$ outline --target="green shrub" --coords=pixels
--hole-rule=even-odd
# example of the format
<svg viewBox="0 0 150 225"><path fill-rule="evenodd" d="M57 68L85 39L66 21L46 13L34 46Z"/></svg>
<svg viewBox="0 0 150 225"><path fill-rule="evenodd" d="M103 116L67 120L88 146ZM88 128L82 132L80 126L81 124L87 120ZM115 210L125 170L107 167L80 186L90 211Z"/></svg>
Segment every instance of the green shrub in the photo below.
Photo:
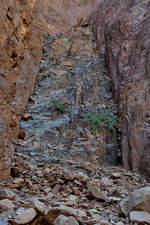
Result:
<svg viewBox="0 0 150 225"><path fill-rule="evenodd" d="M43 38L47 40L52 40L52 36L50 35L44 35Z"/></svg>
<svg viewBox="0 0 150 225"><path fill-rule="evenodd" d="M54 111L58 111L62 113L65 113L66 112L66 108L64 104L58 100L52 100L50 104L50 106L53 112Z"/></svg>
<svg viewBox="0 0 150 225"><path fill-rule="evenodd" d="M96 131L104 130L107 131L111 132L115 132L115 130L118 126L118 119L116 115L110 110L105 110L97 114L93 113L89 113L87 116L87 124L89 125L90 129L93 132L91 133L96 133Z"/></svg>

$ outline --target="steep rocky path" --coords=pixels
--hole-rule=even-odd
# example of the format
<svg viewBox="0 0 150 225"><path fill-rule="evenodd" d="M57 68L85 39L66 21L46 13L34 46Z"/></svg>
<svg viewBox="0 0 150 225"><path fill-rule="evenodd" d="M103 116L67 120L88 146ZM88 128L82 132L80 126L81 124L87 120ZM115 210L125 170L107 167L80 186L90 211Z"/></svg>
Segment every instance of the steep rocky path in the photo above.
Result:
<svg viewBox="0 0 150 225"><path fill-rule="evenodd" d="M118 148L117 133L109 126L113 124L116 113L115 105L112 100L111 91L111 83L106 71L103 60L98 57L96 46L89 27L84 22L81 26L77 26L72 29L64 31L59 34L51 36L44 36L43 56L41 63L40 72L33 96L31 98L21 122L21 129L18 140L16 143L16 152L14 157L11 171L13 176L6 182L0 183L0 225L14 224L43 225L126 225L140 224L135 222L140 218L133 215L129 219L128 215L130 210L137 208L140 210L147 210L150 192L150 188L140 190L140 199L137 192L133 199L126 203L123 198L128 194L138 188L142 188L149 185L144 178L139 175L114 166L108 166L108 164L116 165L119 152ZM94 115L97 115L102 112L100 119L101 123L106 122L101 126ZM94 113L91 120L86 116L90 113ZM148 220L146 214L142 221ZM101 165L107 164L107 168Z"/></svg>
<svg viewBox="0 0 150 225"><path fill-rule="evenodd" d="M19 140L17 144L20 145L15 149L19 152L29 156L29 160L33 163L37 164L54 163L58 163L66 166L71 161L82 165L90 163L98 164L108 162L113 165L117 163L118 151L117 140L117 136L116 132L110 132L108 127L102 127L97 131L96 126L100 125L95 123L92 132L90 126L94 121L94 117L89 125L87 117L89 113L93 113L93 116L100 112L104 112L104 117L108 110L115 117L115 106L113 103L111 93L111 83L104 65L103 59L99 58L90 28L86 26L86 21L84 21L83 26L77 26L73 29L67 30L55 35L51 35L44 36L43 57L41 61L40 72L37 84L34 91L32 102L29 103L24 116L21 122L21 127L25 135L24 140Z"/></svg>

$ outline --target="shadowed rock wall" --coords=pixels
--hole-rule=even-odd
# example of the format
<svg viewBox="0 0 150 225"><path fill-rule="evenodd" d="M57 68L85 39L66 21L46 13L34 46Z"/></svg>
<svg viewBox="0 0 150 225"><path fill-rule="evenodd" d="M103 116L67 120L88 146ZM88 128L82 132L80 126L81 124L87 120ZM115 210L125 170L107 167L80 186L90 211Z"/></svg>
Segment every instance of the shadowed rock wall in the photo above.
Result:
<svg viewBox="0 0 150 225"><path fill-rule="evenodd" d="M113 89L114 97L118 105L122 136L122 141L121 143L123 164L126 169L139 170L147 176L150 176L150 37L150 1L146 0L141 1L139 0L101 0L99 7L96 11L94 11L90 18L90 22L92 25L94 33L97 39L100 55L104 55L111 76L113 81Z"/></svg>

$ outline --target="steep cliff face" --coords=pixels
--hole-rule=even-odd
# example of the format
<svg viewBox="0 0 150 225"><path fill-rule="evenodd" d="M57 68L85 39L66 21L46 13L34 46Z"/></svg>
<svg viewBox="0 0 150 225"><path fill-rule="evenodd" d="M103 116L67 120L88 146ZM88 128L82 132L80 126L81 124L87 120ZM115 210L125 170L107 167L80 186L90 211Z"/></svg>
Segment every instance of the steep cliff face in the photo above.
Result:
<svg viewBox="0 0 150 225"><path fill-rule="evenodd" d="M32 8L31 1L2 0L0 8L1 9L0 20L0 180L9 176L9 172L11 160L11 157L13 153L13 142L17 136L19 121L29 97L32 92L36 76L37 75L40 61L40 52L37 47L39 44L39 39L36 32L31 29L32 23Z"/></svg>
<svg viewBox="0 0 150 225"><path fill-rule="evenodd" d="M22 114L28 101L28 99L32 92L38 72L41 55L41 50L42 36L47 33L50 34L59 31L62 27L77 24L77 19L88 15L91 10L95 7L99 1L97 0L90 1L92 0L85 1L77 0L73 1L69 0L21 0L23 1L15 0L1 0L0 11L1 11L0 18L0 180L8 177L10 172L11 157L14 149L13 144L18 135L19 126L19 122Z"/></svg>
<svg viewBox="0 0 150 225"><path fill-rule="evenodd" d="M99 7L91 16L90 21L93 27L93 30L97 38L98 45L100 54L105 55L105 59L113 81L113 89L114 97L118 105L120 115L120 119L122 135L122 140L121 144L122 150L122 159L125 168L142 171L145 175L150 176L150 68L149 70L150 62L150 41L149 37L150 33L150 2L147 0L142 1L132 0L121 1L117 0L101 0Z"/></svg>

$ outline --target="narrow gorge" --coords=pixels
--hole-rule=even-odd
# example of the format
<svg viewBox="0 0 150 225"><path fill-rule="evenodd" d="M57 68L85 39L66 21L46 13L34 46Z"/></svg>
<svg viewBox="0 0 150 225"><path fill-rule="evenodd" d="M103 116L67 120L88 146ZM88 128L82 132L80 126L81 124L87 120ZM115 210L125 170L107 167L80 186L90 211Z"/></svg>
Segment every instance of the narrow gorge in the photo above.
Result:
<svg viewBox="0 0 150 225"><path fill-rule="evenodd" d="M149 183L150 171L149 156L150 145L149 138L150 130L149 115L150 111L149 90L150 83L149 66L149 16L150 8L149 1L117 0L74 0L40 0L12 1L2 0L1 8L0 37L0 131L0 225L18 224L39 225L121 225L150 224L150 187Z"/></svg>

